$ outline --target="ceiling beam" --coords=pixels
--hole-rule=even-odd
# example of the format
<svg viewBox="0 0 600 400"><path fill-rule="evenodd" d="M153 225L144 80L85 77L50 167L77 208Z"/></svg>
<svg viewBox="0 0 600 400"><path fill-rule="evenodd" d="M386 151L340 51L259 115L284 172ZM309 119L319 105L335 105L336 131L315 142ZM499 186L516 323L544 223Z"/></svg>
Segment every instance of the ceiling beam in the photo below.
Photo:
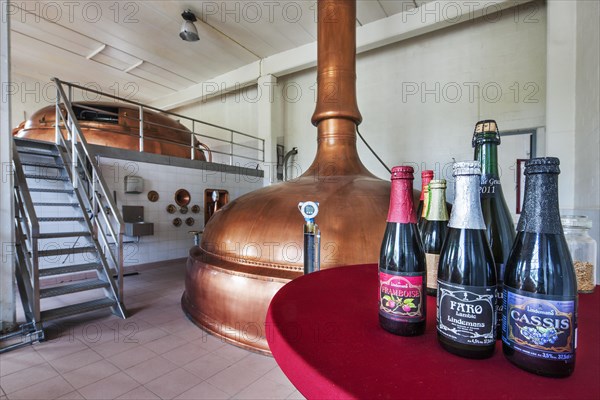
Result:
<svg viewBox="0 0 600 400"><path fill-rule="evenodd" d="M443 0L423 3L417 8L412 8L377 21L357 27L357 54L361 53L479 18L487 18L491 22L499 19L503 11L535 0L497 0L489 2L461 1L448 2ZM261 76L266 75L283 76L317 66L317 43L313 42L265 58L175 93L152 102L152 106L168 110L224 94L256 83Z"/></svg>

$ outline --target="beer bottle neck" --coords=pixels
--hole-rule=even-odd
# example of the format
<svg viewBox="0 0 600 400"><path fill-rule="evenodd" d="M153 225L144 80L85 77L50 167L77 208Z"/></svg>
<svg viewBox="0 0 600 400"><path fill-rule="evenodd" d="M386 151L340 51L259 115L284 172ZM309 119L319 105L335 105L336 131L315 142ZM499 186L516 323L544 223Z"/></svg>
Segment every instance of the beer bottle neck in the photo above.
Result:
<svg viewBox="0 0 600 400"><path fill-rule="evenodd" d="M445 189L441 188L430 188L429 195L427 210L426 219L432 221L448 221L449 217L446 205L446 200Z"/></svg>
<svg viewBox="0 0 600 400"><path fill-rule="evenodd" d="M425 201L425 192L427 188L427 186L433 178L433 174L425 176L422 176L422 187L420 197L420 201Z"/></svg>
<svg viewBox="0 0 600 400"><path fill-rule="evenodd" d="M391 185L390 203L387 220L388 222L401 223L416 223L416 216L413 210L413 204L412 189L413 179L393 179Z"/></svg>
<svg viewBox="0 0 600 400"><path fill-rule="evenodd" d="M483 217L479 192L480 182L480 175L475 174L473 175L462 175L456 176L455 185L455 198L448 226L453 228L462 229L477 229L484 230L486 229Z"/></svg>
<svg viewBox="0 0 600 400"><path fill-rule="evenodd" d="M498 162L497 152L498 144L495 138L488 138L484 136L483 139L478 140L478 142L475 148L475 160L480 161L482 175L487 175L493 177L499 177Z"/></svg>
<svg viewBox="0 0 600 400"><path fill-rule="evenodd" d="M525 186L525 193L522 213L516 230L520 232L555 234L563 234L558 201L558 174L550 173L537 173L526 175Z"/></svg>

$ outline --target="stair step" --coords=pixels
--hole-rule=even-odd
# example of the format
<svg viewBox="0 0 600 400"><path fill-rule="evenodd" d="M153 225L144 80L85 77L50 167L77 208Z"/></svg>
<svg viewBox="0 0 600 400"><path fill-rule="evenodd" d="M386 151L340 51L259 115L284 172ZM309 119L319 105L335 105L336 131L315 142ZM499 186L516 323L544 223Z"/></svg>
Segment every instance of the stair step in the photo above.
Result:
<svg viewBox="0 0 600 400"><path fill-rule="evenodd" d="M42 168L62 169L66 168L65 167L64 165L50 164L45 163L27 162L20 163L24 166L30 166Z"/></svg>
<svg viewBox="0 0 600 400"><path fill-rule="evenodd" d="M37 219L40 222L62 222L75 221L79 221L83 222L85 218L81 217L41 217Z"/></svg>
<svg viewBox="0 0 600 400"><path fill-rule="evenodd" d="M40 289L40 298L45 298L52 297L94 289L105 288L109 287L110 283L96 279L93 280L88 280L82 281L75 283L66 284L58 286L44 288Z"/></svg>
<svg viewBox="0 0 600 400"><path fill-rule="evenodd" d="M61 181L65 182L69 181L69 177L57 176L44 175L36 174L25 174L25 178L31 179L44 180Z"/></svg>
<svg viewBox="0 0 600 400"><path fill-rule="evenodd" d="M57 256L77 254L89 252L96 252L96 246L84 246L86 247L64 248L54 249L48 250L44 250L38 251L38 257L46 257Z"/></svg>
<svg viewBox="0 0 600 400"><path fill-rule="evenodd" d="M66 207L70 206L74 207L78 207L81 206L77 203L61 203L41 202L33 202L34 206L39 206L46 207L44 206L55 207Z"/></svg>
<svg viewBox="0 0 600 400"><path fill-rule="evenodd" d="M48 239L57 238L78 237L88 237L92 235L89 232L85 231L79 231L75 232L57 232L43 233L39 234L38 239Z"/></svg>
<svg viewBox="0 0 600 400"><path fill-rule="evenodd" d="M40 151L28 148L24 148L18 147L17 150L19 154L27 154L39 156L51 157L56 158L60 157L58 153L59 152L49 151Z"/></svg>
<svg viewBox="0 0 600 400"><path fill-rule="evenodd" d="M13 137L13 141L17 147L26 148L30 148L48 150L56 150L56 144L53 142L43 141L43 140L19 138L20 137Z"/></svg>
<svg viewBox="0 0 600 400"><path fill-rule="evenodd" d="M84 313L114 306L116 305L116 301L109 298L103 298L81 303L62 307L41 312L41 320L45 322L60 318Z"/></svg>
<svg viewBox="0 0 600 400"><path fill-rule="evenodd" d="M46 268L40 268L39 273L40 277L45 277L65 274L96 270L102 266L96 263L86 263L88 264L83 264L64 266L60 267Z"/></svg>
<svg viewBox="0 0 600 400"><path fill-rule="evenodd" d="M74 191L71 189L57 189L37 188L30 188L29 191L32 192L52 193L65 193L72 194Z"/></svg>

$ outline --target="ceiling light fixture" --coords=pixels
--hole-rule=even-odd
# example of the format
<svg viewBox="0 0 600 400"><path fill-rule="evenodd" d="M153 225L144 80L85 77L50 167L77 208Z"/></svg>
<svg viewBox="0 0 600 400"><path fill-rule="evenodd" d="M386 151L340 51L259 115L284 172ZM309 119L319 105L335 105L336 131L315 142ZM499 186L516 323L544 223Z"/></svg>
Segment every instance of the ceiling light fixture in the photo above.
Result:
<svg viewBox="0 0 600 400"><path fill-rule="evenodd" d="M198 32L194 24L197 19L194 13L190 10L186 10L181 14L184 20L179 36L185 41L198 41L199 37Z"/></svg>

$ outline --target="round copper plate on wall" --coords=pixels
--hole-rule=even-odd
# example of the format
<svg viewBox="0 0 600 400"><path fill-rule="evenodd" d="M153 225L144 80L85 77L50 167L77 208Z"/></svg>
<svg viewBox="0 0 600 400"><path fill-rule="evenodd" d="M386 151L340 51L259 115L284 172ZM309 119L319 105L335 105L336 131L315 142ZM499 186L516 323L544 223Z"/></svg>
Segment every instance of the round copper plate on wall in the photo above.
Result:
<svg viewBox="0 0 600 400"><path fill-rule="evenodd" d="M172 224L176 227L177 227L181 226L182 222L181 218L175 218L174 220L173 218Z"/></svg>
<svg viewBox="0 0 600 400"><path fill-rule="evenodd" d="M175 205L171 204L170 204L166 207L166 211L171 214L175 213L176 211L177 210Z"/></svg>
<svg viewBox="0 0 600 400"><path fill-rule="evenodd" d="M190 203L191 197L190 193L185 189L180 189L175 192L175 194L174 198L177 205L181 207L186 206Z"/></svg>
<svg viewBox="0 0 600 400"><path fill-rule="evenodd" d="M188 207L186 206L184 206L180 208L180 213L182 214L186 214L188 211Z"/></svg>
<svg viewBox="0 0 600 400"><path fill-rule="evenodd" d="M186 219L185 222L187 226L193 226L195 222L195 219L191 217L190 217Z"/></svg>
<svg viewBox="0 0 600 400"><path fill-rule="evenodd" d="M158 201L159 197L159 195L157 191L151 190L153 191L149 191L147 196L149 201L151 202L155 202Z"/></svg>
<svg viewBox="0 0 600 400"><path fill-rule="evenodd" d="M198 205L193 205L191 208L192 213L196 213L196 214L200 212L200 206Z"/></svg>

